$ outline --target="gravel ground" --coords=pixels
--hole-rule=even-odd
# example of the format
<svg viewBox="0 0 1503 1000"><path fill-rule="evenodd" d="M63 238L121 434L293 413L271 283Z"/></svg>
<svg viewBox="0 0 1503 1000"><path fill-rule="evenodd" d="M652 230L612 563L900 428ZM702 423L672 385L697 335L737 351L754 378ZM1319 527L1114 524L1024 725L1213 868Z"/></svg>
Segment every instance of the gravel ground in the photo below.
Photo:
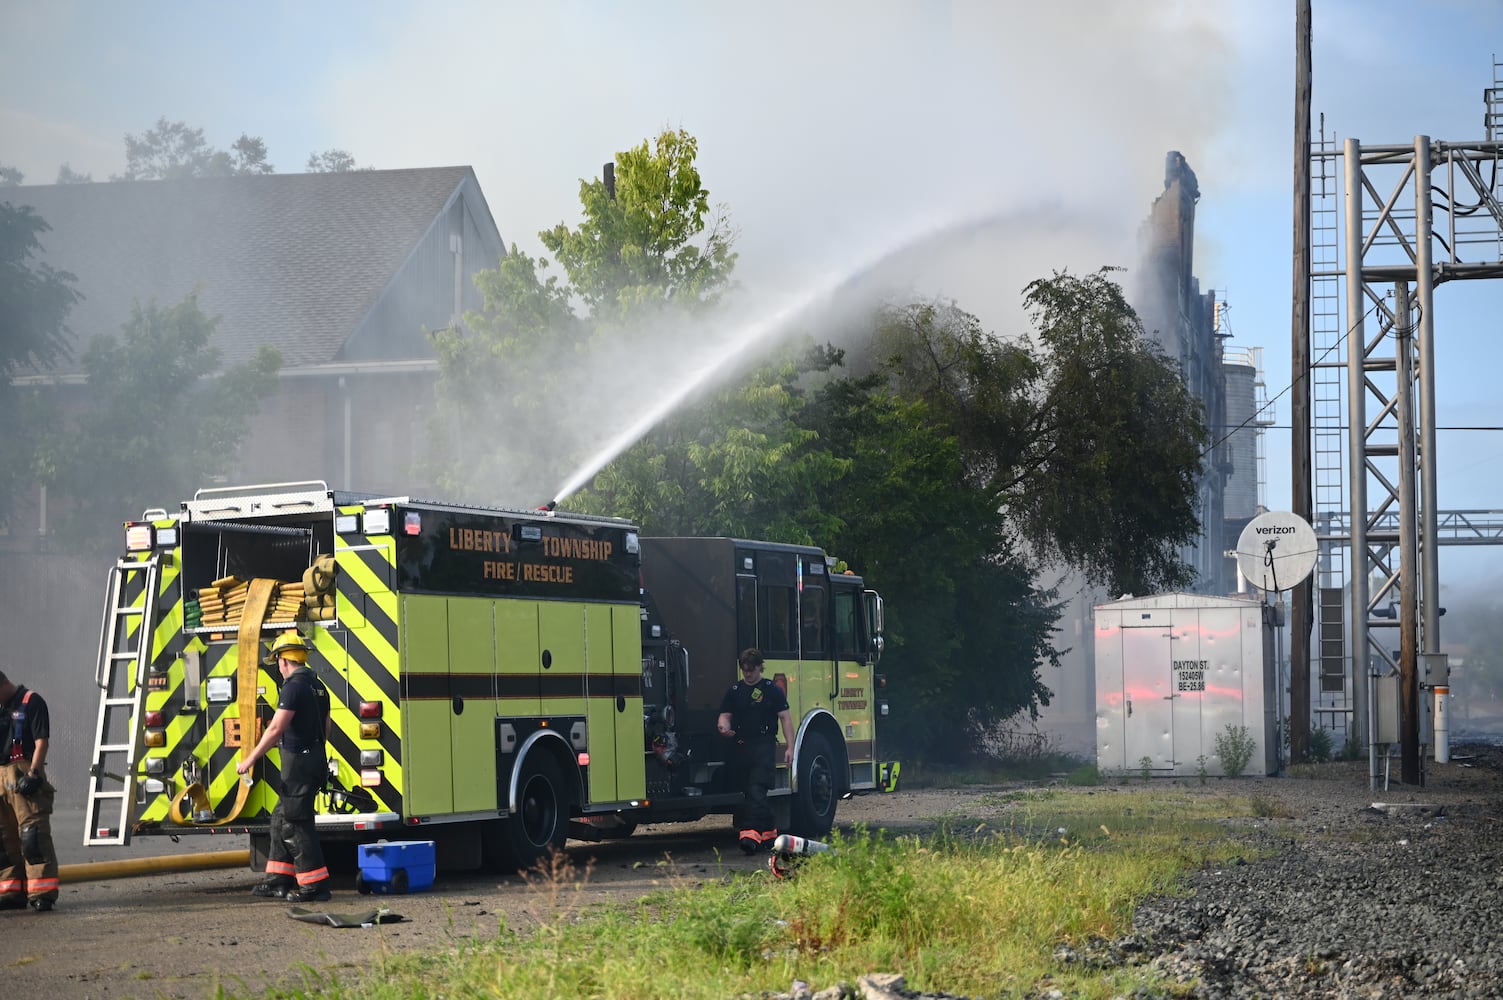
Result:
<svg viewBox="0 0 1503 1000"><path fill-rule="evenodd" d="M1103 964L1152 962L1184 982L1197 982L1188 995L1205 998L1298 997L1334 998L1503 997L1503 951L1493 951L1493 940L1503 923L1501 800L1503 796L1503 750L1494 747L1458 746L1449 765L1430 764L1425 784L1370 791L1366 763L1320 765L1317 779L1258 779L1249 792L1277 804L1276 815L1235 824L1257 860L1195 874L1187 882L1188 895L1150 899L1137 910L1132 934L1115 942L1096 944L1069 958Z"/></svg>

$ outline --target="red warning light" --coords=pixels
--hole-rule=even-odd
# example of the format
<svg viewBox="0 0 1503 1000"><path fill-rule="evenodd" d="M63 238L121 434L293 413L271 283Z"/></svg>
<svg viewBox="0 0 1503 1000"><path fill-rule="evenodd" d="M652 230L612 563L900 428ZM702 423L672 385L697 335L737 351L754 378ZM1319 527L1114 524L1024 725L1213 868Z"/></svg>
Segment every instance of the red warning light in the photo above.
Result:
<svg viewBox="0 0 1503 1000"><path fill-rule="evenodd" d="M415 536L421 534L421 523L420 514L415 511L407 511L404 516L404 533L410 536Z"/></svg>

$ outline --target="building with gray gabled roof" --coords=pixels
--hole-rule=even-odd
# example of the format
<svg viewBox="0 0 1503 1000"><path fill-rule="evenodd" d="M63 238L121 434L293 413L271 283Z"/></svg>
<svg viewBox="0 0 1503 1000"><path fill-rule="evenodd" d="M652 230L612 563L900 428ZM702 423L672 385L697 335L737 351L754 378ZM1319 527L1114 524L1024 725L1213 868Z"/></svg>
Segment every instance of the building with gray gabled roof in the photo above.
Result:
<svg viewBox="0 0 1503 1000"><path fill-rule="evenodd" d="M447 327L458 312L480 306L471 278L476 270L495 266L505 247L470 167L437 168L33 186L0 190L0 199L32 207L52 228L43 238L46 262L74 274L83 299L68 317L77 342L72 355L41 375L80 377L79 355L92 334L118 334L134 301L174 304L198 289L200 308L220 320L214 341L227 365L248 360L262 344L277 347L287 370L360 362L433 359L424 330Z"/></svg>
<svg viewBox="0 0 1503 1000"><path fill-rule="evenodd" d="M195 292L202 312L218 321L212 341L226 366L246 361L267 344L282 354L282 395L269 399L240 452L236 481L326 480L332 487L421 490L412 475L421 452L437 369L430 331L452 326L464 312L483 306L473 276L498 264L505 246L471 167L450 167L13 187L0 190L0 200L31 207L51 228L41 235L44 262L74 275L82 300L69 312L72 354L19 380L68 387L85 383L81 357L96 334L120 335L135 302L171 307ZM31 534L13 520L11 546Z"/></svg>

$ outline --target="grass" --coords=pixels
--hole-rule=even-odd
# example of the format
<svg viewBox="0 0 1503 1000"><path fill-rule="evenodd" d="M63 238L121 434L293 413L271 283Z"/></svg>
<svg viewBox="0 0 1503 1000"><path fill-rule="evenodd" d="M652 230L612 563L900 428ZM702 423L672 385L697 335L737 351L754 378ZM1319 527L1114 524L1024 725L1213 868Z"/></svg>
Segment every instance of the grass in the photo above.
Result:
<svg viewBox="0 0 1503 1000"><path fill-rule="evenodd" d="M333 972L305 971L302 987L259 994L272 997L318 996L365 1000L423 997L613 997L629 1000L720 998L785 990L798 978L817 990L876 971L901 972L911 988L983 996L1019 996L1043 989L1083 998L1113 998L1147 986L1169 996L1184 987L1156 980L1150 967L1082 968L1057 961L1056 948L1125 934L1136 902L1147 894L1172 890L1178 875L1246 852L1223 833L1216 821L1257 812L1248 800L1169 789L1124 794L1110 790L1046 789L996 795L976 803L983 816L952 816L931 836L893 838L865 828L835 839L836 850L804 859L790 879L780 880L763 871L697 887L687 884L625 904L582 911L570 904L571 888L586 877L562 858L530 881L549 920L523 934L502 926L494 939L463 943L446 953L385 956L377 978L343 980Z"/></svg>

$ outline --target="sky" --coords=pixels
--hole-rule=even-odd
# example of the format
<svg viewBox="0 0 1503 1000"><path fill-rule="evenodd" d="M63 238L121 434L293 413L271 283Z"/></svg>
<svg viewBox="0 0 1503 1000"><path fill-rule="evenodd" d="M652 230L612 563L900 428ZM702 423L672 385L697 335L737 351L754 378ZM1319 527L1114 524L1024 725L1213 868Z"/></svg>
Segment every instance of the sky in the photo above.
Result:
<svg viewBox="0 0 1503 1000"><path fill-rule="evenodd" d="M1134 266L1136 232L1162 186L1165 152L1182 151L1200 181L1194 268L1203 288L1228 301L1233 348L1260 348L1276 426L1265 440L1269 508L1288 509L1294 3L1290 0L1068 0L1047 4L1006 1L695 3L352 2L225 4L0 1L0 163L23 170L27 183L51 183L61 163L101 181L124 170L124 135L145 133L160 117L202 128L210 145L226 149L243 133L262 138L279 173L300 171L311 153L338 147L374 168L472 165L505 240L537 255L539 229L579 221L578 184L618 152L671 127L698 137L703 181L739 229L737 273L747 295L788 296L847 273L936 229L956 237L930 243L899 283L903 292L954 299L1003 337L1022 330L1022 287L1055 271ZM1314 113L1332 135L1375 143L1483 139L1483 96L1503 47L1503 4L1493 1L1314 0ZM1503 283L1443 284L1436 292L1439 426L1501 426L1492 366ZM1441 430L1439 468L1441 509L1503 509L1503 433ZM1458 580L1489 577L1495 549L1446 549L1442 569Z"/></svg>

